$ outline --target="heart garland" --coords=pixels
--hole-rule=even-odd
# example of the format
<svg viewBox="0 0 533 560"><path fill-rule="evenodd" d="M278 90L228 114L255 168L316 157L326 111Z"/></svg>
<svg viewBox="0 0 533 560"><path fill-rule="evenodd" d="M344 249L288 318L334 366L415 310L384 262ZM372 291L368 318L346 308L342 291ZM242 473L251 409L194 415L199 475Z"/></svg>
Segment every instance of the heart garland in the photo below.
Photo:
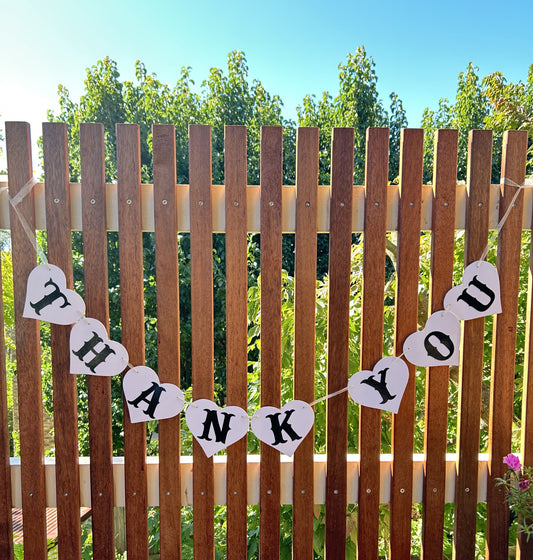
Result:
<svg viewBox="0 0 533 560"><path fill-rule="evenodd" d="M204 451L207 457L211 456L239 440L246 435L249 429L249 418L245 410L237 406L226 406L221 409L213 402L207 399L200 399L191 403L188 407L185 414L186 422L192 434Z"/></svg>
<svg viewBox="0 0 533 560"><path fill-rule="evenodd" d="M176 416L182 411L185 403L185 397L180 388L171 383L161 383L157 374L150 368L146 366L137 366L128 371L123 378L123 390L128 408L130 417L132 423L166 419Z"/></svg>
<svg viewBox="0 0 533 560"><path fill-rule="evenodd" d="M314 423L314 412L312 407L306 402L299 400L294 400L285 404L281 409L270 406L261 407L251 418L251 431L263 442L289 456L293 455L296 449L311 429Z"/></svg>
<svg viewBox="0 0 533 560"><path fill-rule="evenodd" d="M104 376L112 376L121 373L128 365L128 352L122 345L109 339L105 326L96 319L85 317L85 303L77 293L66 288L66 279L62 270L55 265L45 264L36 267L29 275L23 316L63 325L73 325L70 337L70 373ZM465 268L461 285L451 288L444 298L445 309L430 315L423 330L409 335L404 342L403 353L408 361L418 366L459 365L460 320L468 320L501 312L499 275L495 267L485 261L476 261ZM178 415L183 409L185 402L183 392L175 385L161 382L155 371L145 365L132 368L124 375L123 388L131 422L142 422L152 419L160 420ZM200 399L190 404L185 414L187 425L208 457L241 439L250 427L248 415L242 408L234 406L219 408L212 400ZM405 362L399 357L385 357L378 361L372 370L363 370L351 375L347 389L354 402L370 407L397 413L409 378L409 371ZM262 441L291 457L314 424L313 406L303 401L293 400L280 409L268 406L259 408L251 420L251 430Z"/></svg>
<svg viewBox="0 0 533 560"><path fill-rule="evenodd" d="M103 376L112 376L121 373L128 364L128 352L122 344L109 339L105 326L98 320L91 318L85 318L73 326L70 335L70 372L78 374L89 374Z"/></svg>
<svg viewBox="0 0 533 560"><path fill-rule="evenodd" d="M72 325L85 315L85 301L74 291L66 288L66 280L65 275L59 267L49 264L43 264L34 268L28 277L25 303L23 317L37 319L56 324Z"/></svg>
<svg viewBox="0 0 533 560"><path fill-rule="evenodd" d="M397 414L409 377L409 371L407 365L403 359L395 357L384 357L376 363L372 371L366 370L359 371L350 377L348 384L348 392L354 402L368 407L386 410Z"/></svg>

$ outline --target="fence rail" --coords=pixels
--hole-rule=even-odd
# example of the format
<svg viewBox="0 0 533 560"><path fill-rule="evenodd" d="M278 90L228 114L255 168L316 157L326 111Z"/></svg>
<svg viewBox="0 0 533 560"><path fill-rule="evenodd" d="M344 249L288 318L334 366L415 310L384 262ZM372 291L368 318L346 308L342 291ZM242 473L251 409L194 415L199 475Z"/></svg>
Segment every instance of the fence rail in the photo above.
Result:
<svg viewBox="0 0 533 560"><path fill-rule="evenodd" d="M147 457L145 424L132 424L124 412L124 458L113 457L110 378L88 376L90 458L78 458L76 377L69 372L69 326L51 326L54 409L55 459L44 458L39 322L22 317L27 277L36 264L35 230L46 229L49 261L66 272L67 288L73 288L71 230L83 230L86 314L109 326L107 231L118 229L122 341L136 366L144 363L146 347L144 325L142 231L155 231L155 272L157 289L158 373L162 382L180 383L180 334L178 232L190 232L193 399L214 398L213 233L225 232L226 268L226 404L248 408L247 234L259 232L261 237L261 405L281 406L282 378L282 234L296 233L294 288L294 397L311 403L315 397L315 324L317 233L329 233L327 388L329 394L346 387L350 371L351 249L353 232L363 232L363 281L361 293L361 369L372 369L383 351L386 248L387 231L397 236L394 354L400 355L404 339L418 328L420 232L432 231L430 310L442 309L444 294L452 287L456 230L465 230L465 265L479 259L517 187L491 184L492 132L471 131L467 184L457 183L457 131L441 130L436 133L433 186L422 185L423 131L409 128L401 133L400 186L388 185L388 129L374 128L367 131L365 186L353 186L353 129L332 130L331 186L318 186L318 129L298 128L296 186L282 186L282 128L263 127L260 140L261 186L246 186L246 128L237 126L225 127L225 185L211 185L211 129L205 126L190 126L190 185L176 185L175 136L172 125L153 125L153 185L141 185L139 126L117 124L117 184L105 184L104 128L98 124L80 125L81 184L69 183L66 124L43 124L44 180L15 206L9 202L32 177L30 131L27 123L6 123L9 180L0 184L0 228L11 229L21 458L10 458L5 358L0 354L0 558L13 559L11 507L23 508L25 559L46 559L46 507L57 507L59 558L73 560L81 557L79 507L91 506L94 559L114 558L114 506L125 506L128 560L149 557L147 507L159 506L161 559L181 558L180 508L193 505L194 557L201 560L215 557L214 505L227 505L227 559L246 558L248 505L260 505L259 550L261 560L280 558L280 505L292 504L292 558L313 559L314 505L325 504L324 553L330 560L346 558L347 505L357 503L357 546L359 558L378 558L383 504L389 504L388 540L391 559L408 557L412 553L412 504L423 503L422 554L426 559L443 558L445 503L455 503L454 558L475 558L478 503L487 500L487 558L508 558L510 512L493 480L504 473L502 457L511 451L513 430L521 430L523 460L531 464L531 347L531 290L528 294L526 317L517 314L521 267L532 267L520 260L524 230L530 230L533 218L532 192L523 190L498 237L497 256L503 311L493 319L493 332L488 455L480 455L480 430L485 340L485 319L466 321L462 336L456 454L446 454L449 405L449 366L428 367L425 384L425 453L413 455L417 376L413 365L399 412L393 417L390 436L392 455L381 454L383 413L361 406L358 426L349 426L347 392L327 400L326 455L314 455L313 429L290 460L263 443L258 456L247 455L246 438L228 448L227 455L208 459L195 440L192 457L180 455L180 417L159 421L159 458ZM502 176L520 185L525 179L527 132L509 130L503 138ZM522 424L513 415L518 329L526 325ZM533 544L517 539L521 558L533 557ZM359 456L348 454L348 439L358 439Z"/></svg>

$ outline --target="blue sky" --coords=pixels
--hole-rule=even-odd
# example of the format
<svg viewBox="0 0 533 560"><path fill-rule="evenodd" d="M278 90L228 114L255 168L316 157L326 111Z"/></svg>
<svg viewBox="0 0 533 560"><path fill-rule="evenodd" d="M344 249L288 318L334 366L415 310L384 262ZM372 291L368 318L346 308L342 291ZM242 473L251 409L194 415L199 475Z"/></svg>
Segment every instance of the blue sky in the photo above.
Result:
<svg viewBox="0 0 533 560"><path fill-rule="evenodd" d="M191 66L193 78L199 88L212 66L226 67L227 53L236 49L246 52L250 78L259 78L270 93L280 95L285 105L284 116L294 118L296 107L307 93L319 95L326 89L335 94L338 88L338 65L361 44L375 61L380 95L386 103L389 93L395 91L403 101L410 126L418 127L424 107L436 108L441 97L454 98L458 75L472 60L482 75L501 70L509 81L526 80L529 65L533 64L533 39L528 30L533 16L533 3L525 0L474 2L357 1L271 0L267 2L238 0L214 1L191 0L114 1L92 0L88 2L57 0L0 0L0 127L7 120L28 120L32 125L33 135L39 135L47 109L57 109L57 84L64 83L76 101L82 93L85 69L107 55L116 60L123 79L133 79L135 62L138 58L161 80L173 85L182 66Z"/></svg>

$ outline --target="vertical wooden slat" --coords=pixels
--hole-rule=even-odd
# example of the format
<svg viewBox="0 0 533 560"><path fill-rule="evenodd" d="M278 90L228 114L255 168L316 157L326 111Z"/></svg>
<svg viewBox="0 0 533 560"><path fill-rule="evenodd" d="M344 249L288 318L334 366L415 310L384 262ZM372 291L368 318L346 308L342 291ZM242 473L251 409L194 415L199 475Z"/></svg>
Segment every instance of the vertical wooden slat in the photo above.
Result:
<svg viewBox="0 0 533 560"><path fill-rule="evenodd" d="M526 323L524 376L522 400L522 421L521 444L521 453L523 465L529 467L533 467L533 353L533 244L532 242L530 252L528 278L528 294ZM533 539L528 540L522 533L518 536L517 558L524 560L533 557Z"/></svg>
<svg viewBox="0 0 533 560"><path fill-rule="evenodd" d="M69 559L81 558L80 503L78 455L77 407L77 380L75 375L70 374L70 326L51 325L51 344L53 375L54 421L55 453L56 457L56 490L59 558ZM67 127L64 123L43 123L43 141L47 227L47 239L49 259L52 264L56 265L65 273L67 289L73 289L72 254L70 215L70 196Z"/></svg>
<svg viewBox="0 0 533 560"><path fill-rule="evenodd" d="M189 142L191 249L191 306L192 328L192 380L194 401L201 398L213 399L214 386L213 307L212 217L211 210L211 130L209 126L191 125L189 129ZM214 557L214 496L213 459L207 457L195 439L193 445L193 493L194 515L194 550L195 558L209 559Z"/></svg>
<svg viewBox="0 0 533 560"><path fill-rule="evenodd" d="M508 506L504 503L504 493L502 489L495 486L495 478L503 476L506 468L501 459L511 451L511 439L513 412L513 399L516 351L516 331L523 197L522 191L499 234L497 266L501 281L500 285L502 313L495 316L494 328L489 427L489 473L487 495L487 558L505 558L508 552L509 518ZM502 177L519 184L524 182L528 135L526 131L509 131L504 133L502 159ZM504 215L516 190L515 186L507 184L502 187L502 196L500 200L500 219Z"/></svg>
<svg viewBox="0 0 533 560"><path fill-rule="evenodd" d="M102 124L82 123L80 128L82 212L84 256L84 269L86 316L99 320L107 329L109 324L106 213L104 154L104 129ZM113 486L111 410L111 390L110 379L105 377L88 376L90 461L93 555L94 560L114 560L114 528L113 509L114 503Z"/></svg>
<svg viewBox="0 0 533 560"><path fill-rule="evenodd" d="M364 275L362 293L361 352L361 369L371 370L382 356L383 338L383 307L385 270L386 218L388 167L389 129L384 128L369 128L367 132L365 181L364 259ZM360 411L360 432L359 436L361 460L359 491L359 526L365 530L358 531L358 553L361 558L378 558L378 546L380 481L381 410L362 407Z"/></svg>
<svg viewBox="0 0 533 560"><path fill-rule="evenodd" d="M457 422L457 448L455 500L454 544L456 560L468 560L474 557L477 513L478 457L480 446L480 417L481 413L483 361L485 338L484 328L485 322L484 317L463 322L462 362L459 377L459 412ZM491 178L492 144L492 130L476 130L469 133L469 150L467 176L467 200L464 261L465 266L481 258L488 241L489 221L489 202Z"/></svg>
<svg viewBox="0 0 533 560"><path fill-rule="evenodd" d="M401 131L399 204L395 332L395 355L401 355L405 338L417 330L420 233L421 197L424 131L420 129L405 129ZM414 443L414 422L416 367L406 361L409 371L409 380L404 393L398 413L393 416L392 431L392 449L393 455L391 501L391 536L390 545L391 559L410 557L413 465L412 454Z"/></svg>
<svg viewBox="0 0 533 560"><path fill-rule="evenodd" d="M348 381L349 347L349 316L351 249L351 225L353 190L353 172L354 130L350 128L333 128L332 140L329 264L328 327L328 361L327 388L328 394L346 388ZM326 523L325 554L328 559L345 559L346 549L347 465L346 467L348 394L342 393L327 400L326 444L327 448L326 494Z"/></svg>
<svg viewBox="0 0 533 560"><path fill-rule="evenodd" d="M140 167L140 137L139 126L135 124L116 124L117 144L118 205L121 308L122 343L128 351L130 363L135 366L144 364L145 358L143 274L143 250L141 226ZM125 467L126 531L128 558L143 560L148 556L147 488L146 467L146 423L131 423L127 411L127 405L124 398L124 445Z"/></svg>
<svg viewBox="0 0 533 560"><path fill-rule="evenodd" d="M0 273L0 557L9 560L13 560L14 554L13 547L12 524L12 499L11 484L10 461L10 441L8 415L5 338L4 332L3 281ZM0 258L0 271L1 269L1 256Z"/></svg>
<svg viewBox="0 0 533 560"><path fill-rule="evenodd" d="M17 351L17 371L20 437L22 501L24 521L24 543L25 557L31 559L46 559L46 531L44 466L41 369L39 331L39 321L22 317L24 306L28 276L36 264L36 258L34 230L34 196L32 190L16 207L28 226L33 239L30 239L14 209L10 205L14 291L15 335ZM14 197L32 177L32 165L29 124L20 122L6 122L6 147L9 178L9 197Z"/></svg>
<svg viewBox="0 0 533 560"><path fill-rule="evenodd" d="M425 438L424 443L425 455L423 538L423 557L431 560L441 558L443 553L443 539L446 463L448 395L449 366L429 367L427 371L426 391ZM455 204L457 177L457 149L458 135L456 130L438 130L435 136L432 223L432 249L430 293L430 308L432 313L443 309L444 296L453 284L454 247L455 235Z"/></svg>
<svg viewBox="0 0 533 560"><path fill-rule="evenodd" d="M261 405L279 407L281 396L281 282L282 248L281 210L282 192L282 128L275 126L261 128L260 180L261 187ZM260 557L265 560L279 559L280 529L280 452L261 442L260 489Z"/></svg>
<svg viewBox="0 0 533 560"><path fill-rule="evenodd" d="M247 177L246 128L242 126L225 126L225 159L226 269L226 360L227 404L247 409L247 334L248 330L247 307L247 229L246 224L247 210L246 197ZM227 560L239 560L247 556L247 437L244 437L227 449Z"/></svg>
<svg viewBox="0 0 533 560"><path fill-rule="evenodd" d="M161 382L180 385L179 288L176 204L176 167L175 128L171 125L153 125L154 210L155 216L155 242L156 260L158 356L158 374ZM180 416L159 421L159 471L160 543L161 560L181 558L181 534L180 511L181 504L180 479Z"/></svg>
<svg viewBox="0 0 533 560"><path fill-rule="evenodd" d="M318 151L319 147L319 128L298 128L297 136L296 191L296 235L295 276L295 327L294 360L294 398L312 403L315 395L314 384L315 358L315 307L316 285L317 232ZM313 560L313 508L314 504L313 475L314 430L311 430L296 451L294 458L293 499L293 556L295 560Z"/></svg>

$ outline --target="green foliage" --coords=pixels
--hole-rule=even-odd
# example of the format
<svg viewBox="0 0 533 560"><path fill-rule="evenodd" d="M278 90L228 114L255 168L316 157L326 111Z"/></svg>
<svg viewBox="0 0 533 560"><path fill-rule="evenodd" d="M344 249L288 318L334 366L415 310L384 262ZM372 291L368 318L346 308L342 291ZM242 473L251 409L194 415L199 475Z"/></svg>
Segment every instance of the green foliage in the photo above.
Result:
<svg viewBox="0 0 533 560"><path fill-rule="evenodd" d="M317 103L315 96L305 96L302 105L297 108L298 126L315 126L320 128L320 157L319 180L320 184L329 184L331 131L332 127L355 127L354 178L355 184L364 184L366 131L368 127L391 127L390 166L389 179L394 180L398 175L399 151L399 133L401 128L407 126L406 115L401 101L395 93L390 94L391 103L389 116L378 94L375 64L372 58L368 56L364 47L358 47L354 54L348 54L346 61L339 65L339 93L333 98L329 92L325 92Z"/></svg>

